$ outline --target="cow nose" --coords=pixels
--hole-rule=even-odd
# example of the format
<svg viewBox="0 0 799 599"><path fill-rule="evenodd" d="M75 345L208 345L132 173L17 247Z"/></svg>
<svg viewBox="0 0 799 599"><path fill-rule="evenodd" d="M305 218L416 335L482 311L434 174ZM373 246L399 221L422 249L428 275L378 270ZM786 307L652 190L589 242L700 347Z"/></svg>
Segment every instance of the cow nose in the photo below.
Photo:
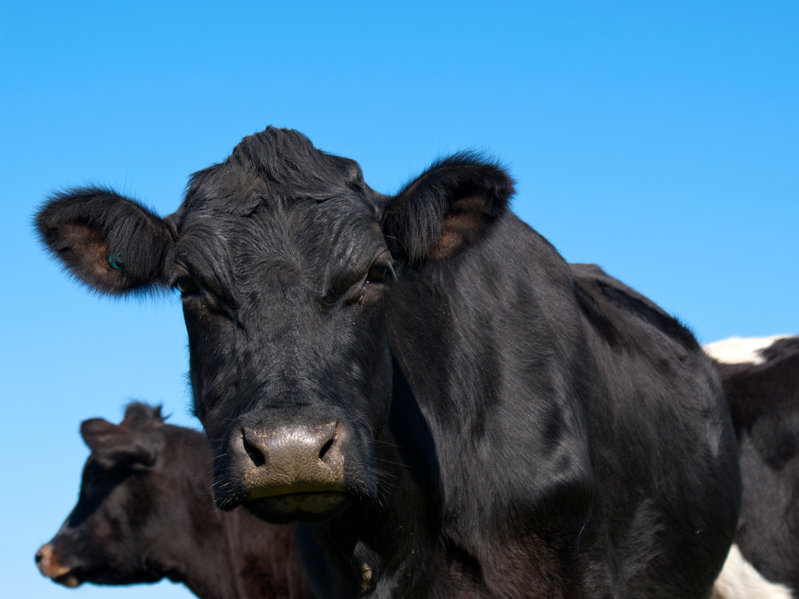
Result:
<svg viewBox="0 0 799 599"><path fill-rule="evenodd" d="M75 576L70 574L70 568L60 563L54 551L52 543L47 543L38 550L35 555L35 561L40 571L43 575L69 587L78 586L79 582Z"/></svg>
<svg viewBox="0 0 799 599"><path fill-rule="evenodd" d="M344 474L344 447L347 441L346 429L336 421L316 425L296 424L268 427L242 427L238 439L234 439L234 452L241 454L243 465L243 477L248 500L297 493L328 492L340 492Z"/></svg>
<svg viewBox="0 0 799 599"><path fill-rule="evenodd" d="M48 543L39 548L35 555L35 561L41 572L45 576L53 578L63 574L69 570L59 564L57 558L55 557L52 544Z"/></svg>

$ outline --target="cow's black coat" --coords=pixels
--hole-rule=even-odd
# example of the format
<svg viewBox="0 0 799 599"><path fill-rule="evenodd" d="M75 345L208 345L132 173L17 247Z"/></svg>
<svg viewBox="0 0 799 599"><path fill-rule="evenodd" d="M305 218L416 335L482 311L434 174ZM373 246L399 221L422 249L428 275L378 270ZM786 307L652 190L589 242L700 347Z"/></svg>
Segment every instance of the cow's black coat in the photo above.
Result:
<svg viewBox="0 0 799 599"><path fill-rule="evenodd" d="M775 341L760 352L757 362L718 363L724 390L728 399L739 444L743 489L743 499L736 541L745 557L769 580L789 585L792 589L799 589L799 337L786 337Z"/></svg>
<svg viewBox="0 0 799 599"><path fill-rule="evenodd" d="M211 494L211 453L205 438L196 431L163 423L159 409L135 402L127 408L124 420L117 426L99 418L84 421L80 430L92 453L85 463L79 501L54 538L37 552L37 561L42 573L67 586L89 583L112 585L155 582L165 577L184 584L201 599L300 599L312 597L296 548L293 527L265 524L242 509L226 514L215 509Z"/></svg>
<svg viewBox="0 0 799 599"><path fill-rule="evenodd" d="M303 550L320 592L330 596L352 596L360 586L376 597L707 597L734 533L740 493L735 441L715 371L690 334L650 302L593 267L569 267L550 244L506 209L513 182L499 166L465 153L437 163L390 198L370 190L355 162L320 152L297 132L271 129L244 139L226 161L194 175L179 211L163 220L107 189L79 189L60 194L43 207L36 221L43 240L74 274L94 288L116 294L159 285L180 287L188 333L195 409L217 451L216 498L225 508L241 503L268 520L305 519Z"/></svg>

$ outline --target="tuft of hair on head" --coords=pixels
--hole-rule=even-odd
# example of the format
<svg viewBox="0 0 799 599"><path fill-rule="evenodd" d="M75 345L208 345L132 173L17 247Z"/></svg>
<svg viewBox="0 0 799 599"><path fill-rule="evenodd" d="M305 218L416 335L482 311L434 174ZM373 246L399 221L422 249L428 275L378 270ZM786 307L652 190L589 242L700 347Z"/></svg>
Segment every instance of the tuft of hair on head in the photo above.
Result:
<svg viewBox="0 0 799 599"><path fill-rule="evenodd" d="M166 418L162 414L162 405L153 406L144 402L138 401L131 401L126 405L124 418L121 424L123 424L134 428L143 424L153 424L158 425L163 424Z"/></svg>

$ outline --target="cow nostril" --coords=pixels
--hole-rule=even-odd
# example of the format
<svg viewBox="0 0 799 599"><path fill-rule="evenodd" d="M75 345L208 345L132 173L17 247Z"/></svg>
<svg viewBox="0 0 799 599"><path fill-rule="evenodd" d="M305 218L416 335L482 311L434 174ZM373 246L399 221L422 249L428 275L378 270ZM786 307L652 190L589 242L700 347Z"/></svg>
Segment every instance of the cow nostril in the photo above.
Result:
<svg viewBox="0 0 799 599"><path fill-rule="evenodd" d="M248 441L244 430L242 429L241 431L243 447L253 464L257 467L264 465L266 460L262 452Z"/></svg>
<svg viewBox="0 0 799 599"><path fill-rule="evenodd" d="M335 437L332 437L323 445L319 452L318 456L320 461L325 461L325 457L333 445L335 441Z"/></svg>
<svg viewBox="0 0 799 599"><path fill-rule="evenodd" d="M41 549L40 549L36 552L35 557L35 561L37 564L41 562L43 558L44 557Z"/></svg>

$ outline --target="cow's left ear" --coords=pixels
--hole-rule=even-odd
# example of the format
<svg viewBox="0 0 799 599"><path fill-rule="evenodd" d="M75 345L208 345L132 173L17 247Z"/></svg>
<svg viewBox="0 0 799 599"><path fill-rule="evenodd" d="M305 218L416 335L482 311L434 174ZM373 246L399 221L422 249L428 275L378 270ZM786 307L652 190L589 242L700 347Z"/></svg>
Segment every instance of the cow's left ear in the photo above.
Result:
<svg viewBox="0 0 799 599"><path fill-rule="evenodd" d="M474 154L461 153L439 161L407 185L395 196L389 200L384 210L382 222L384 235L390 250L395 258L416 263L443 260L455 255L476 241L507 208L509 199L513 193L513 180L497 163L489 162Z"/></svg>

